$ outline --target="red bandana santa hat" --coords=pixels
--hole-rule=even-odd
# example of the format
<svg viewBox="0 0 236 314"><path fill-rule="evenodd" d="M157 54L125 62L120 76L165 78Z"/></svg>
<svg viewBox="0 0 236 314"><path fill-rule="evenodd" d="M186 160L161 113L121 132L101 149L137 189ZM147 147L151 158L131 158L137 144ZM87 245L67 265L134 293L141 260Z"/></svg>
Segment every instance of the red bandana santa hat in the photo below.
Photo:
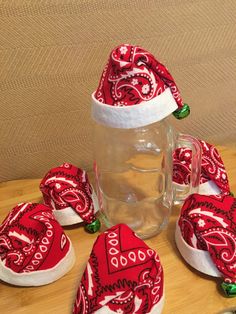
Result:
<svg viewBox="0 0 236 314"><path fill-rule="evenodd" d="M231 297L236 296L236 199L228 195L214 195L208 196L196 194L191 194L186 200L182 208L179 220L177 224L175 237L177 246L182 256L191 266L200 271L211 276L223 278L222 288L224 289L226 296Z"/></svg>
<svg viewBox="0 0 236 314"><path fill-rule="evenodd" d="M98 89L92 96L92 117L99 123L108 126L118 128L135 128L150 124L159 121L163 119L172 113L179 119L186 117L190 111L189 106L183 103L178 89L173 78L164 65L157 61L153 55L140 47L124 44L116 48L111 52L110 57L102 75Z"/></svg>
<svg viewBox="0 0 236 314"><path fill-rule="evenodd" d="M201 173L199 190L199 194L211 195L218 194L223 194L227 195L230 194L230 190L229 185L228 178L223 161L219 153L216 148L212 145L202 140L198 140L202 148L202 154ZM191 169L192 151L188 148L179 148L174 151L173 158L173 180L176 185L188 185L190 181Z"/></svg>
<svg viewBox="0 0 236 314"><path fill-rule="evenodd" d="M103 314L112 313L117 314L134 313L138 314L147 313L160 314L162 310L164 300L163 289L163 271L157 253L146 245L141 239L137 237L131 229L126 225L120 224L109 229L98 237L93 247L88 263L81 280L74 306L73 314L78 314L82 313L87 314L96 313Z"/></svg>
<svg viewBox="0 0 236 314"><path fill-rule="evenodd" d="M86 229L92 233L100 229L100 221L95 217L94 212L98 210L97 198L89 182L88 177L85 171L68 163L65 163L58 167L51 169L44 177L40 184L40 189L43 195L45 204L51 207L55 216L62 226L79 223L83 221L87 224Z"/></svg>
<svg viewBox="0 0 236 314"><path fill-rule="evenodd" d="M48 284L58 279L68 272L72 268L75 259L72 245L69 239L65 234L62 228L55 219L50 208L46 205L29 203L22 203L13 208L5 219L0 227L0 279L10 284L22 286L38 286Z"/></svg>

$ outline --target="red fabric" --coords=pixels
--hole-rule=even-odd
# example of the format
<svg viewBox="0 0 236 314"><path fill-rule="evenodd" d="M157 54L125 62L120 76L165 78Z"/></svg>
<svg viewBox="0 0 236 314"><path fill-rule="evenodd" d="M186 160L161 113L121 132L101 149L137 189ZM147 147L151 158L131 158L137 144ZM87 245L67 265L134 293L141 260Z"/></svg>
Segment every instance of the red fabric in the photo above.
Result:
<svg viewBox="0 0 236 314"><path fill-rule="evenodd" d="M0 227L0 257L5 266L9 268L14 272L19 273L23 273L41 270L47 270L53 267L65 257L70 248L70 243L62 228L53 216L52 211L48 206L42 204L28 203L22 203L13 208L5 219Z"/></svg>
<svg viewBox="0 0 236 314"><path fill-rule="evenodd" d="M181 210L179 224L183 238L191 247L209 252L210 255L213 262L224 277L225 281L236 283L236 200L233 196L222 195L208 196L196 194L191 194L186 200Z"/></svg>
<svg viewBox="0 0 236 314"><path fill-rule="evenodd" d="M199 140L202 148L202 155L201 174L200 183L204 183L211 180L217 185L223 194L229 194L230 192L228 178L223 161L219 153L216 148L212 145L202 140ZM190 180L192 152L189 148L179 148L174 151L173 158L173 181L180 184L189 184Z"/></svg>
<svg viewBox="0 0 236 314"><path fill-rule="evenodd" d="M81 217L81 219L87 223L91 223L96 219L94 215L94 207L92 199L92 188L89 182L88 176L85 171L72 165L68 163L64 163L59 167L54 168L49 171L42 180L40 184L40 189L43 194L45 204L49 206L54 209L59 210L70 207L75 210L77 214Z"/></svg>
<svg viewBox="0 0 236 314"><path fill-rule="evenodd" d="M95 98L102 103L114 106L128 106L141 103L141 102L150 100L162 93L168 87L170 88L173 96L177 104L179 109L184 105L179 92L173 78L165 66L155 59L153 55L140 47L125 44L117 47L111 52L110 57L101 77L99 85L95 94Z"/></svg>
<svg viewBox="0 0 236 314"><path fill-rule="evenodd" d="M135 313L139 314L148 313L152 308L154 304L157 304L163 295L163 272L158 255L151 249L139 238L134 233L127 225L120 224L113 227L106 231L98 237L93 247L88 263L81 280L73 310L73 314L85 313L93 313L104 306L108 312L112 311L116 313Z"/></svg>

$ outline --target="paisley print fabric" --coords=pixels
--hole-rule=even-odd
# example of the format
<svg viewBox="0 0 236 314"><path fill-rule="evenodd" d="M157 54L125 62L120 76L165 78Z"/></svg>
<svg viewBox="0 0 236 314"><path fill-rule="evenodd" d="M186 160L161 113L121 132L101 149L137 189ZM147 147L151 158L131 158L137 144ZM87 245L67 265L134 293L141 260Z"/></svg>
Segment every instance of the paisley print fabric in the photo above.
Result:
<svg viewBox="0 0 236 314"><path fill-rule="evenodd" d="M95 94L95 98L102 103L114 106L131 106L148 101L163 93L166 88L169 87L179 109L183 107L183 102L178 89L173 78L165 66L155 59L155 58L152 54L140 47L125 44L117 47L111 52L107 65L105 67L101 77L100 82Z"/></svg>
<svg viewBox="0 0 236 314"><path fill-rule="evenodd" d="M236 283L236 200L234 197L227 195L206 196L197 194L193 194L187 198L182 208L180 217L178 222L181 232L183 238L191 247L199 250L208 251L213 262L216 266L224 279L225 282L232 283Z"/></svg>
<svg viewBox="0 0 236 314"><path fill-rule="evenodd" d="M92 198L92 189L86 172L79 168L68 163L64 163L59 167L54 168L49 171L42 180L40 184L40 190L42 191L45 204L49 206L55 210L62 210L69 207L73 209L81 218L81 219L87 223L91 223L96 219L94 215L94 206Z"/></svg>
<svg viewBox="0 0 236 314"><path fill-rule="evenodd" d="M68 254L71 248L71 244L58 222L56 221L51 209L47 205L32 203L22 203L13 208L0 226L0 257L3 268L11 270L11 274L14 278L14 274L21 274L22 281L22 285L24 285L24 279L23 274L28 274L38 272L46 271L50 269L54 269ZM4 277L3 270L1 270L0 279L4 280L11 283L11 276L7 277ZM48 281L48 272L45 275L45 281ZM33 282L33 285L38 285L38 282ZM44 281L43 276L42 274L41 277L42 281Z"/></svg>
<svg viewBox="0 0 236 314"><path fill-rule="evenodd" d="M199 140L202 148L202 154L201 173L200 184L204 183L210 180L216 184L220 190L222 194L229 194L230 192L228 177L226 171L223 161L219 153L216 148L212 145L202 140ZM186 148L178 148L174 151L173 158L173 181L180 184L189 184L190 181L192 152L190 149L185 147Z"/></svg>
<svg viewBox="0 0 236 314"><path fill-rule="evenodd" d="M120 224L109 229L99 236L94 245L88 262L79 286L73 312L74 314L85 313L101 313L96 311L104 309L104 313L135 313L139 314L144 313L149 313L152 309L163 298L163 270L157 253L146 245L141 239L137 237L131 229L127 225Z"/></svg>

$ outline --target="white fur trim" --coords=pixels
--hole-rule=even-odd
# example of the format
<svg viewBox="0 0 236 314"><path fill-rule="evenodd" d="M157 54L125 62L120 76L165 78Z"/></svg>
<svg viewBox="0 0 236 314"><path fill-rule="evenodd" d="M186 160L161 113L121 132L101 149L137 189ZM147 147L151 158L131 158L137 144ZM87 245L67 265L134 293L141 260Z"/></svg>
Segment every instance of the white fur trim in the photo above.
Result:
<svg viewBox="0 0 236 314"><path fill-rule="evenodd" d="M197 193L203 195L216 195L221 193L221 191L218 186L213 182L215 181L210 180L206 182L199 185L199 189ZM185 191L185 190L188 186L188 185L176 183L177 182L173 182L173 184L176 190L179 191L177 190ZM195 190L194 193L196 193Z"/></svg>
<svg viewBox="0 0 236 314"><path fill-rule="evenodd" d="M161 314L162 310L163 310L165 297L164 294L163 295L158 303L154 305L154 306L150 312L148 313L153 314Z"/></svg>
<svg viewBox="0 0 236 314"><path fill-rule="evenodd" d="M79 215L79 214L75 212L75 210L71 207L66 207L66 208L59 210L55 209L54 208L53 213L58 222L63 226L71 225L83 222L83 221ZM95 213L97 212L99 208L96 194L93 189L92 197L94 208Z"/></svg>
<svg viewBox="0 0 236 314"><path fill-rule="evenodd" d="M165 298L163 294L162 296L158 303L154 305L151 311L146 314L161 314L164 304L164 300ZM106 306L104 306L95 312L93 313L96 314L114 314L118 312L115 312L109 309L109 307L105 305Z"/></svg>
<svg viewBox="0 0 236 314"><path fill-rule="evenodd" d="M152 99L148 101L144 101L139 104L134 105L130 106L123 106L121 107L104 104L98 101L95 97L95 93L92 94L92 116L95 121L101 124L109 127L118 128L127 128L125 129L140 127L154 123L163 119L175 111L178 107L169 87L164 92Z"/></svg>
<svg viewBox="0 0 236 314"><path fill-rule="evenodd" d="M75 252L70 241L70 248L65 257L60 261L53 267L49 269L45 270L41 270L23 273L17 273L12 270L4 265L3 261L0 258L0 279L10 284L20 286L39 286L48 284L53 282L65 275L73 266L75 261Z"/></svg>
<svg viewBox="0 0 236 314"><path fill-rule="evenodd" d="M218 186L213 182L215 181L210 180L204 183L200 184L199 189L199 194L204 195L216 195L221 193L221 191Z"/></svg>
<svg viewBox="0 0 236 314"><path fill-rule="evenodd" d="M222 277L222 275L217 268L213 262L208 251L205 251L191 247L184 239L182 235L177 221L175 235L175 241L178 249L185 260L186 262L194 268L201 272L214 277Z"/></svg>

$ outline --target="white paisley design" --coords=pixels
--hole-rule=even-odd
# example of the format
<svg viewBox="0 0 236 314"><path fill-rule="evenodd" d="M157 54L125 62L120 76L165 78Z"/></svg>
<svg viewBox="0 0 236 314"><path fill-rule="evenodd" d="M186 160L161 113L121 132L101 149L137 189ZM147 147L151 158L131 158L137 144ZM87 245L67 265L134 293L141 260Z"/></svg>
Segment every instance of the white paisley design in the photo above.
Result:
<svg viewBox="0 0 236 314"><path fill-rule="evenodd" d="M119 49L121 54L125 55L126 54L128 50L126 46L121 46L123 47L119 47L121 48Z"/></svg>

